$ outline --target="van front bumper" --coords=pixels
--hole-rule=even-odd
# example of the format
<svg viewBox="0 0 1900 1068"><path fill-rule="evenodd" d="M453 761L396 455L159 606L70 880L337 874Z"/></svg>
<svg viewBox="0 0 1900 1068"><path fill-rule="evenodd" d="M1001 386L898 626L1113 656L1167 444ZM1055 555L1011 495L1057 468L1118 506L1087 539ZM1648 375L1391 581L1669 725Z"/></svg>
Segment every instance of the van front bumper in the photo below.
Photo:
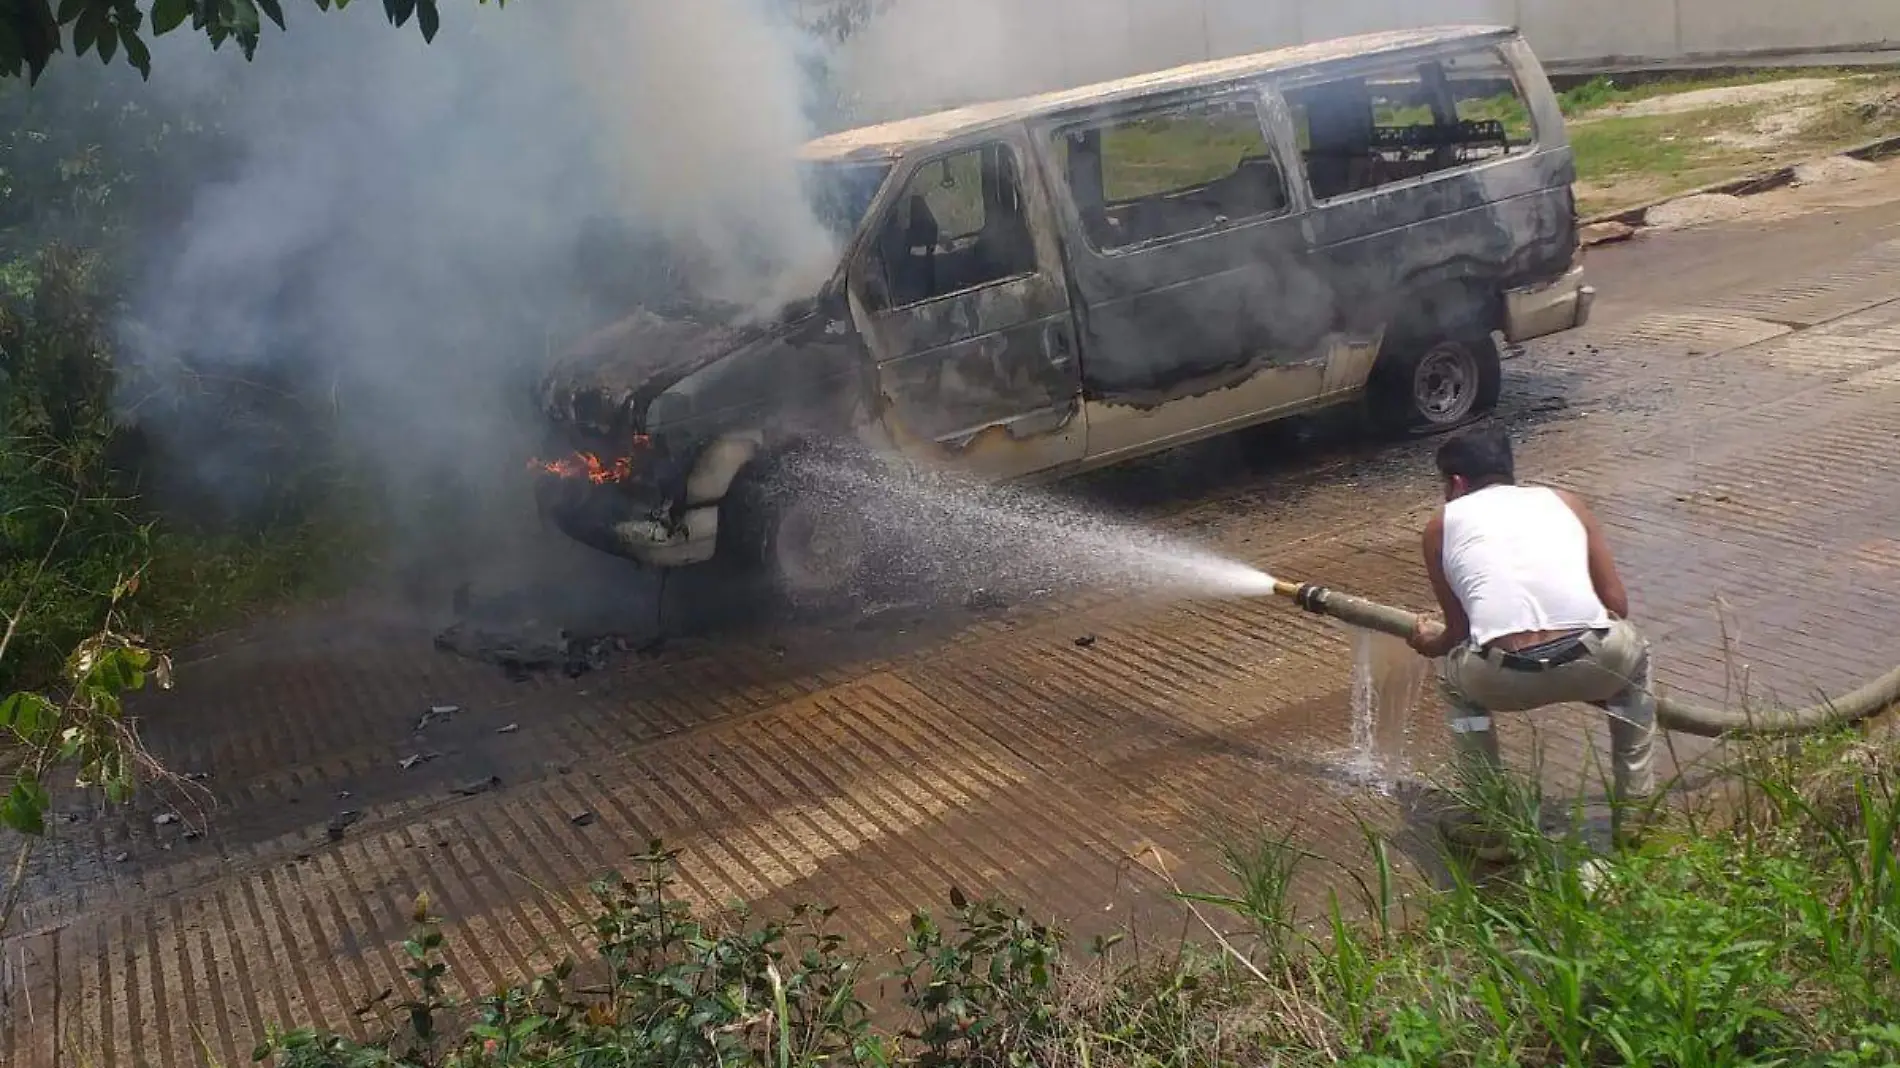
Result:
<svg viewBox="0 0 1900 1068"><path fill-rule="evenodd" d="M1506 291L1504 295L1504 332L1507 342L1518 343L1584 326L1589 319L1595 296L1595 288L1584 283L1584 271L1581 265L1572 268L1554 282Z"/></svg>
<svg viewBox="0 0 1900 1068"><path fill-rule="evenodd" d="M677 568L705 562L714 556L718 539L719 507L716 503L674 514L666 504L635 487L617 484L595 485L585 480L545 476L538 481L536 497L541 515L574 541L650 568Z"/></svg>

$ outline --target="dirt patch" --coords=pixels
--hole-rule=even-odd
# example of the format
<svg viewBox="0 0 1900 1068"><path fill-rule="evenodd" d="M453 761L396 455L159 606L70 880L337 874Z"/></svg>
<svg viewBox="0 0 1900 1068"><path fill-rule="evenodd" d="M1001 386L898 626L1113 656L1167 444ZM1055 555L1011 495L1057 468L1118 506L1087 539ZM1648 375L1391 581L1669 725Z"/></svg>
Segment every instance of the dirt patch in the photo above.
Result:
<svg viewBox="0 0 1900 1068"><path fill-rule="evenodd" d="M1637 232L1636 228L1623 222L1608 221L1582 227L1579 231L1579 240L1586 248L1631 239Z"/></svg>
<svg viewBox="0 0 1900 1068"><path fill-rule="evenodd" d="M1817 103L1764 112L1755 118L1747 129L1722 131L1704 138L1708 143L1745 151L1768 151L1798 139L1823 114L1825 107Z"/></svg>
<svg viewBox="0 0 1900 1068"><path fill-rule="evenodd" d="M1828 95L1841 86L1839 80L1828 78L1796 78L1769 82L1703 89L1665 95L1626 104L1611 105L1592 112L1588 119L1659 116L1725 108L1786 104Z"/></svg>
<svg viewBox="0 0 1900 1068"><path fill-rule="evenodd" d="M1744 198L1726 194L1697 194L1670 201L1650 209L1645 216L1645 224L1652 229L1677 229L1736 218L1748 212L1749 207Z"/></svg>
<svg viewBox="0 0 1900 1068"><path fill-rule="evenodd" d="M1627 207L1660 200L1683 190L1684 185L1663 177L1639 174L1615 177L1600 181L1578 180L1573 187L1575 195L1586 215L1592 215L1610 206Z"/></svg>
<svg viewBox="0 0 1900 1068"><path fill-rule="evenodd" d="M1863 178L1879 172L1881 168L1876 164L1846 156L1832 156L1799 164L1793 168L1794 182L1798 185L1809 186L1830 184Z"/></svg>

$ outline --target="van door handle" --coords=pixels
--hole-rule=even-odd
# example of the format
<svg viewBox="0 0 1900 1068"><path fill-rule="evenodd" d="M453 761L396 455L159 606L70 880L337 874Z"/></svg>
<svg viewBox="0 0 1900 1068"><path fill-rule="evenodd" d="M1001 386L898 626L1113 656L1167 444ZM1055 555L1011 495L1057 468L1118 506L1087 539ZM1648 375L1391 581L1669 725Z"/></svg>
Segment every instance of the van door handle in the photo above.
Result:
<svg viewBox="0 0 1900 1068"><path fill-rule="evenodd" d="M1051 322L1045 331L1044 340L1045 356L1052 365L1066 369L1073 359L1072 342L1069 325L1058 322Z"/></svg>

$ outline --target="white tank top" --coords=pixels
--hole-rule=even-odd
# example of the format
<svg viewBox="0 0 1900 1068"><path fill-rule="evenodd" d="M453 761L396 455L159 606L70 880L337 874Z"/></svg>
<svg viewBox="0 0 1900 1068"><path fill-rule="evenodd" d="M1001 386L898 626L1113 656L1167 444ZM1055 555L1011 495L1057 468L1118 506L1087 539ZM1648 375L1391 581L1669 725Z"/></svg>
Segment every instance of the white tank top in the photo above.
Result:
<svg viewBox="0 0 1900 1068"><path fill-rule="evenodd" d="M1613 620L1596 594L1588 569L1587 534L1579 518L1555 492L1544 487L1497 485L1461 497L1445 504L1442 561L1448 581L1470 620L1471 641L1480 646L1506 634L1608 627Z"/></svg>

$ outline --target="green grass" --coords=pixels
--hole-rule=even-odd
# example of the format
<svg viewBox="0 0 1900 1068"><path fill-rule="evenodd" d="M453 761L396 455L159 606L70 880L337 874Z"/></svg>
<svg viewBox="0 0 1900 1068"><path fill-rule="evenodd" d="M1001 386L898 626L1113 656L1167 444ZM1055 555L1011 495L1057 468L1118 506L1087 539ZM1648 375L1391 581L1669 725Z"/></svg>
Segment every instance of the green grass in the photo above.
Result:
<svg viewBox="0 0 1900 1068"><path fill-rule="evenodd" d="M1567 91L1562 97L1577 162L1580 210L1587 215L1623 208L1900 133L1900 115L1895 109L1861 105L1854 95L1900 88L1900 77L1887 73L1817 70L1766 72L1760 75L1659 81L1621 89L1602 79ZM1601 115L1606 108L1689 91L1778 81L1797 77L1838 78L1843 85L1832 94L1804 99L1793 105L1725 106L1669 115L1641 116ZM1751 148L1709 140L1714 134L1750 134L1758 121L1790 106L1815 107L1819 111L1797 129Z"/></svg>
<svg viewBox="0 0 1900 1068"><path fill-rule="evenodd" d="M139 519L136 501L102 502L41 569L38 558L14 554L0 568L0 600L8 616L25 606L15 638L0 666L0 690L45 685L77 642L100 626L113 589L134 579L118 609L126 625L161 648L175 648L245 620L255 610L335 591L341 564L363 535L340 521L302 521L252 535L199 533Z"/></svg>
<svg viewBox="0 0 1900 1068"><path fill-rule="evenodd" d="M1268 153L1269 149L1253 115L1219 116L1216 121L1164 119L1151 119L1112 128L1103 137L1104 185L1108 201L1119 202L1193 187L1231 175L1244 157Z"/></svg>
<svg viewBox="0 0 1900 1068"><path fill-rule="evenodd" d="M1572 126L1569 132L1578 174L1580 212L1589 215L1710 184L1746 173L1763 158L1760 153L1709 143L1707 137L1722 130L1745 129L1756 112L1746 107L1690 114L1606 119L1596 123Z"/></svg>
<svg viewBox="0 0 1900 1068"><path fill-rule="evenodd" d="M1688 75L1619 84L1613 76L1600 76L1559 94L1559 104L1567 117L1575 117L1618 104L1629 104L1664 96L1698 90L1760 84L1804 78L1843 79L1862 77L1885 77L1881 72L1854 68L1790 68L1729 73L1718 75Z"/></svg>

